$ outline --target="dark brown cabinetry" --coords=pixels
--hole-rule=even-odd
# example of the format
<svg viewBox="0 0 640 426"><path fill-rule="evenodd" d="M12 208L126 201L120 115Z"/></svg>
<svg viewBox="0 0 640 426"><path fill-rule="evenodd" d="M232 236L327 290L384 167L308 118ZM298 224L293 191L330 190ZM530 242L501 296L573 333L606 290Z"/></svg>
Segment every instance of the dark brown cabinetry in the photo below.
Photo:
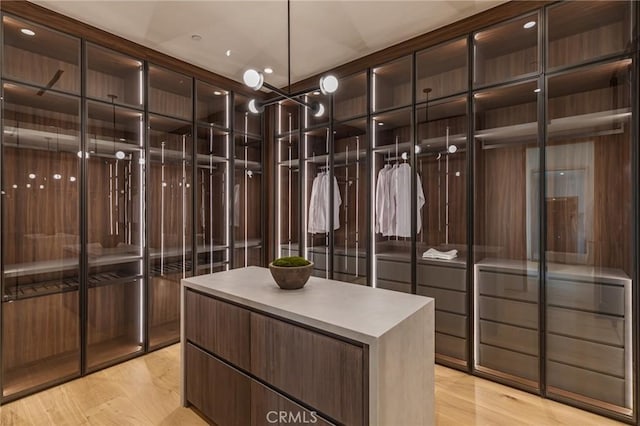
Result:
<svg viewBox="0 0 640 426"><path fill-rule="evenodd" d="M367 361L365 348L306 328L298 325L248 310L190 290L185 290L185 301L187 353L186 399L216 423L240 409L238 404L244 404L244 414L220 424L235 424L240 421L253 424L265 424L267 420L270 411L286 411L288 415L317 416L320 424L328 424L319 416L325 416L341 424L358 425L366 424L366 389ZM225 388L228 379L235 395L220 396L215 402L212 388ZM230 402L225 409L219 407L227 398ZM245 395L245 387L250 387L250 396ZM204 365L204 374L197 373ZM304 403L303 407L290 399ZM243 401L231 400L237 397Z"/></svg>

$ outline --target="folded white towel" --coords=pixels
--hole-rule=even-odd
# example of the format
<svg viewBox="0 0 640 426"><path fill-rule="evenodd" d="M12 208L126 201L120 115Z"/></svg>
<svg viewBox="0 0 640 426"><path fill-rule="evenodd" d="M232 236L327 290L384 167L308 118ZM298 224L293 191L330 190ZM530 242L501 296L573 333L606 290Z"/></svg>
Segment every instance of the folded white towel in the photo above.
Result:
<svg viewBox="0 0 640 426"><path fill-rule="evenodd" d="M445 252L439 251L433 248L431 248L424 252L422 256L424 258L438 259L447 260L451 260L457 257L457 250L455 249Z"/></svg>

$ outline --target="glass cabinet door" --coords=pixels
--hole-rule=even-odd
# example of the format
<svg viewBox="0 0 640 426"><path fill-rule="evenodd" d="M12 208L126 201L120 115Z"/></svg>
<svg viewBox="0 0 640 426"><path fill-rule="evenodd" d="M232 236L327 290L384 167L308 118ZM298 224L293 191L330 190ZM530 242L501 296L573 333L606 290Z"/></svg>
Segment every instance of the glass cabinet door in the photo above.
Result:
<svg viewBox="0 0 640 426"><path fill-rule="evenodd" d="M88 269L87 368L91 370L124 356L143 350L142 310L144 234L144 161L143 116L142 112L97 102L88 102L87 151L87 245Z"/></svg>
<svg viewBox="0 0 640 426"><path fill-rule="evenodd" d="M149 92L148 96L149 106L149 111L167 116L174 117L186 120L191 120L193 114L192 95L192 78L185 75L168 70L155 65L149 65Z"/></svg>
<svg viewBox="0 0 640 426"><path fill-rule="evenodd" d="M334 95L333 120L342 121L356 117L360 117L367 114L367 95L368 91L367 80L367 72L361 72L356 74L340 79L340 86Z"/></svg>
<svg viewBox="0 0 640 426"><path fill-rule="evenodd" d="M373 282L376 287L411 293L411 231L412 227L411 218L411 181L417 171L410 164L411 152L413 148L412 115L411 107L391 112L375 115L371 121L371 131L373 146L373 164L371 180L372 184L371 193L374 194L372 216L374 238L373 245ZM422 212L422 206L418 204L418 214Z"/></svg>
<svg viewBox="0 0 640 426"><path fill-rule="evenodd" d="M632 304L634 289L633 281L632 148L632 124L631 97L631 59L624 59L549 77L547 102L546 189L544 207L546 211L546 301L547 329L546 338L547 392L629 415L633 406L633 375Z"/></svg>
<svg viewBox="0 0 640 426"><path fill-rule="evenodd" d="M119 105L124 105L136 108L143 108L144 96L144 74L143 65L141 61L87 42L86 47L86 59L87 63L86 74L86 93L88 97Z"/></svg>
<svg viewBox="0 0 640 426"><path fill-rule="evenodd" d="M421 231L417 236L417 293L437 299L435 318L436 358L441 362L466 365L468 357L468 315L467 260L469 255L467 245L467 96L459 96L419 105L416 111L416 122L418 137L416 145L416 166L418 173L418 184L424 197L425 206L421 216Z"/></svg>
<svg viewBox="0 0 640 426"><path fill-rule="evenodd" d="M537 114L539 94L537 80L474 93L475 124L474 245L474 266L476 310L475 315L475 366L477 370L485 371L530 388L537 389L539 380L539 335L538 298L540 281L539 270L539 209L536 204L540 191L540 169Z"/></svg>
<svg viewBox="0 0 640 426"><path fill-rule="evenodd" d="M235 167L233 197L233 211L234 259L234 268L250 266L263 266L263 214L262 197L263 191L262 178L263 174L262 165L262 143L261 130L261 116L250 113L246 107L246 97L236 96L235 101L241 105L236 105L235 134L235 145L234 149L235 161ZM260 124L260 129L256 125L256 121Z"/></svg>
<svg viewBox="0 0 640 426"><path fill-rule="evenodd" d="M337 219L339 227L334 230L333 261L333 279L364 285L368 283L367 262L367 249L369 233L367 227L367 221L369 189L369 182L367 170L367 148L369 143L366 117L334 125L334 162L333 169L341 202Z"/></svg>
<svg viewBox="0 0 640 426"><path fill-rule="evenodd" d="M79 294L80 272L80 132L80 102L78 98L47 91L40 94L43 89L3 82L2 187L2 262L3 268L2 285L2 356L2 398L18 396L40 386L63 380L80 374L80 311Z"/></svg>
<svg viewBox="0 0 640 426"><path fill-rule="evenodd" d="M149 300L148 304L149 342L150 347L174 341L179 338L179 320L180 280L192 275L192 180L193 148L191 123L157 116L151 116L149 144L150 160L147 169L148 176L147 181L149 220L148 224L149 278Z"/></svg>
<svg viewBox="0 0 640 426"><path fill-rule="evenodd" d="M432 100L467 91L469 78L468 69L468 52L467 39L463 38L432 47L416 54L416 98L417 102Z"/></svg>
<svg viewBox="0 0 640 426"><path fill-rule="evenodd" d="M412 71L413 65L411 56L407 56L372 69L371 84L371 105L373 111L379 111L406 106L411 104L412 100Z"/></svg>

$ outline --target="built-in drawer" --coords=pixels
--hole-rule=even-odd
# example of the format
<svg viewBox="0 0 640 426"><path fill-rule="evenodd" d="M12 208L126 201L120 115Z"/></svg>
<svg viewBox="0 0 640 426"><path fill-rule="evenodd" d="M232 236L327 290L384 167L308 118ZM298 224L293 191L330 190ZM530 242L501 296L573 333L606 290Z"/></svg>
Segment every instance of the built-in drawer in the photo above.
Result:
<svg viewBox="0 0 640 426"><path fill-rule="evenodd" d="M624 319L620 317L574 310L556 307L547 307L547 325L549 332L598 342L621 347L625 345L625 334Z"/></svg>
<svg viewBox="0 0 640 426"><path fill-rule="evenodd" d="M625 312L625 302L624 287L618 286L577 281L573 281L552 279L547 279L547 301L549 305L573 308L616 315L623 316Z"/></svg>
<svg viewBox="0 0 640 426"><path fill-rule="evenodd" d="M405 262L383 260L377 259L377 278L387 280L402 282L411 283L411 264L409 260Z"/></svg>
<svg viewBox="0 0 640 426"><path fill-rule="evenodd" d="M546 364L547 374L547 392L554 393L555 388L581 395L620 406L626 406L625 391L625 381L616 377L555 362L549 360Z"/></svg>
<svg viewBox="0 0 640 426"><path fill-rule="evenodd" d="M477 275L477 286L481 295L488 295L505 298L533 302L538 302L539 281L536 277L514 274L489 272L487 271L479 271Z"/></svg>
<svg viewBox="0 0 640 426"><path fill-rule="evenodd" d="M408 283L391 281L387 280L379 279L377 281L376 287L379 288L396 291L407 293L411 293L411 285Z"/></svg>
<svg viewBox="0 0 640 426"><path fill-rule="evenodd" d="M436 353L462 360L467 360L466 340L456 337L435 332L435 351Z"/></svg>
<svg viewBox="0 0 640 426"><path fill-rule="evenodd" d="M422 264L418 263L417 266L417 283L421 285L462 291L466 291L466 273L465 269Z"/></svg>
<svg viewBox="0 0 640 426"><path fill-rule="evenodd" d="M314 264L314 269L325 270L328 266L327 259L327 255L324 253L315 252L313 251L309 251L308 254L308 260L312 261Z"/></svg>
<svg viewBox="0 0 640 426"><path fill-rule="evenodd" d="M253 379L251 382L251 426L296 425L301 425L310 424L322 426L333 425L320 417L317 413L310 411L278 393L268 388Z"/></svg>
<svg viewBox="0 0 640 426"><path fill-rule="evenodd" d="M435 309L466 315L467 313L467 294L463 292L442 289L423 286L417 286L417 294L425 296L435 298Z"/></svg>
<svg viewBox="0 0 640 426"><path fill-rule="evenodd" d="M552 334L547 334L547 356L549 360L555 361L570 365L624 378L625 371L624 358L624 349L617 347L590 342L583 340L565 337Z"/></svg>
<svg viewBox="0 0 640 426"><path fill-rule="evenodd" d="M501 299L485 296L479 296L479 302L478 311L480 319L484 319L497 322L533 329L538 329L538 305L531 303Z"/></svg>
<svg viewBox="0 0 640 426"><path fill-rule="evenodd" d="M358 257L343 255L334 255L334 261L333 266L334 272L336 272L353 275L366 276L366 259L362 257Z"/></svg>
<svg viewBox="0 0 640 426"><path fill-rule="evenodd" d="M436 310L435 313L435 328L436 332L440 332L463 338L467 338L467 316Z"/></svg>
<svg viewBox="0 0 640 426"><path fill-rule="evenodd" d="M537 357L520 353L483 344L479 344L479 357L478 364L487 368L519 377L534 381L538 381L539 373L539 363Z"/></svg>
<svg viewBox="0 0 640 426"><path fill-rule="evenodd" d="M537 330L530 330L499 323L484 321L480 321L480 342L490 345L525 353L534 356L538 356L539 336Z"/></svg>
<svg viewBox="0 0 640 426"><path fill-rule="evenodd" d="M197 345L235 365L246 370L250 367L250 312L244 309L187 289L185 299L185 330L186 338Z"/></svg>
<svg viewBox="0 0 640 426"><path fill-rule="evenodd" d="M365 405L364 396L369 394L364 387L365 379L364 373L368 375L368 363L364 346L360 346L276 319L255 313L251 313L251 371L255 376L291 397L301 400L342 424L361 425L365 423Z"/></svg>
<svg viewBox="0 0 640 426"><path fill-rule="evenodd" d="M189 343L188 342L185 349L186 395L186 400L194 406L217 425L245 426L251 423L251 379L243 374Z"/></svg>

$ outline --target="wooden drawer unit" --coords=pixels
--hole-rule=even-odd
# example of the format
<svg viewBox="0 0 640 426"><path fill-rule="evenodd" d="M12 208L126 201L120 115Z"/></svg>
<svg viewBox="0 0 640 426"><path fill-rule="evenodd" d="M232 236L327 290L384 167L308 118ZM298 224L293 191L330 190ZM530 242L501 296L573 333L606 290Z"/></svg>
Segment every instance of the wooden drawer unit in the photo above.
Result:
<svg viewBox="0 0 640 426"><path fill-rule="evenodd" d="M293 397L302 400L340 423L351 425L363 425L365 421L365 407L363 397L366 363L365 348L269 317L251 312L251 374Z"/></svg>
<svg viewBox="0 0 640 426"><path fill-rule="evenodd" d="M547 368L547 386L548 392L553 393L557 392L554 388L564 391L567 391L620 406L626 406L626 394L625 380L619 378L589 370L588 370L548 360L546 364Z"/></svg>
<svg viewBox="0 0 640 426"><path fill-rule="evenodd" d="M380 288L390 290L407 293L411 293L411 284L407 283L392 281L388 280L378 279L377 282L377 288Z"/></svg>
<svg viewBox="0 0 640 426"><path fill-rule="evenodd" d="M515 301L484 296L480 296L479 301L478 312L480 319L485 319L506 324L534 329L538 329L538 308L537 304Z"/></svg>
<svg viewBox="0 0 640 426"><path fill-rule="evenodd" d="M186 368L186 400L195 406L206 416L218 425L233 426L245 426L251 424L251 379L212 356L187 342L186 347L186 365L190 368ZM220 386L223 382L224 386Z"/></svg>
<svg viewBox="0 0 640 426"><path fill-rule="evenodd" d="M192 291L187 289L185 299L185 333L188 340L212 353L241 368L246 370L250 369L250 312L244 309Z"/></svg>
<svg viewBox="0 0 640 426"><path fill-rule="evenodd" d="M500 273L485 271L479 271L477 277L477 283L479 294L515 300L534 302L538 302L538 294L539 286L538 279L530 276L506 273Z"/></svg>
<svg viewBox="0 0 640 426"><path fill-rule="evenodd" d="M409 259L406 262L377 259L377 278L379 279L400 282L411 283L411 265Z"/></svg>
<svg viewBox="0 0 640 426"><path fill-rule="evenodd" d="M549 360L555 361L574 366L622 378L624 378L625 373L624 356L624 349L617 347L590 342L583 340L550 334L547 337L547 355Z"/></svg>
<svg viewBox="0 0 640 426"><path fill-rule="evenodd" d="M466 315L467 311L467 294L464 292L446 290L439 288L427 287L421 285L417 287L417 294L433 298L435 299L435 309Z"/></svg>
<svg viewBox="0 0 640 426"><path fill-rule="evenodd" d="M467 361L467 356L466 339L456 337L436 332L435 334L436 356L439 354Z"/></svg>
<svg viewBox="0 0 640 426"><path fill-rule="evenodd" d="M550 305L571 308L620 316L624 316L625 312L625 300L624 287L620 286L579 281L573 281L554 279L549 279L547 282L547 300Z"/></svg>
<svg viewBox="0 0 640 426"><path fill-rule="evenodd" d="M483 344L479 344L479 353L480 355L479 364L485 367L530 380L534 381L538 381L539 373L539 364L538 357L528 355Z"/></svg>
<svg viewBox="0 0 640 426"><path fill-rule="evenodd" d="M436 332L444 333L462 338L466 338L467 334L467 316L436 310L435 313L435 326Z"/></svg>
<svg viewBox="0 0 640 426"><path fill-rule="evenodd" d="M624 336L625 328L624 319L620 317L555 307L548 307L547 312L547 328L550 333L558 334L615 346L622 347L625 345Z"/></svg>
<svg viewBox="0 0 640 426"><path fill-rule="evenodd" d="M417 265L417 284L427 286L460 291L466 291L466 270L462 268L441 266L423 264L419 262Z"/></svg>
<svg viewBox="0 0 640 426"><path fill-rule="evenodd" d="M328 426L333 424L318 416L318 414L305 408L276 392L256 381L252 379L251 384L251 426L258 426L289 425L294 424L298 425L311 424L322 426Z"/></svg>
<svg viewBox="0 0 640 426"><path fill-rule="evenodd" d="M358 257L336 254L334 257L334 261L333 265L334 269L334 272L342 273L356 276L356 268L357 270L357 276L366 276L366 259L363 257Z"/></svg>
<svg viewBox="0 0 640 426"><path fill-rule="evenodd" d="M536 330L531 330L498 323L480 320L480 341L487 344L535 356L538 356L538 341L539 335Z"/></svg>

